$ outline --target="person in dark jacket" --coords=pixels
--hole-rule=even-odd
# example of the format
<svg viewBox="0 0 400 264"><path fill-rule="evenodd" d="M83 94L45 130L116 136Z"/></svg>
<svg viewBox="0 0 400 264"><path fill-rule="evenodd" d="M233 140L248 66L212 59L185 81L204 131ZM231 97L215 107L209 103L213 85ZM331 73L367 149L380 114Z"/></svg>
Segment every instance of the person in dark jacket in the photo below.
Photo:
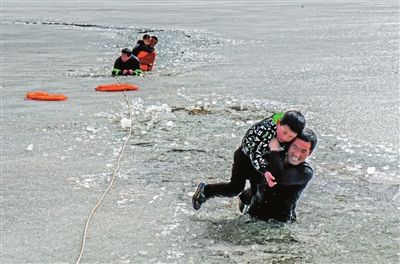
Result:
<svg viewBox="0 0 400 264"><path fill-rule="evenodd" d="M247 189L239 195L240 200L239 205L241 212L247 207L245 211L251 216L263 220L273 219L285 222L292 221L296 221L296 211L295 213L296 204L301 194L313 176L313 170L310 165L306 162L307 157L312 153L316 146L317 142L317 136L311 129L305 128L290 145L286 155L282 156L282 152L279 152L280 143L276 140L271 140L269 145L271 151L269 157L269 171L266 176L266 180L269 185L264 188L258 189L255 195L251 195L251 190Z"/></svg>
<svg viewBox="0 0 400 264"><path fill-rule="evenodd" d="M131 55L131 51L127 48L126 48L121 51L121 56L117 58L117 59L114 64L114 69L113 67L112 74L113 76L118 75L139 75L143 72L140 69L139 61L133 57Z"/></svg>
<svg viewBox="0 0 400 264"><path fill-rule="evenodd" d="M277 113L256 123L248 129L242 141L241 146L234 152L234 162L232 168L232 174L230 182L226 182L211 184L203 182L199 184L197 189L192 198L192 205L195 210L200 209L201 205L210 198L217 197L232 197L241 193L245 187L246 180L250 180L252 195L256 192L258 185L266 186L265 175L268 169L269 142L275 138L281 142L286 152L288 144L303 130L305 123L305 118L299 111L291 110L290 111Z"/></svg>
<svg viewBox="0 0 400 264"><path fill-rule="evenodd" d="M138 40L136 45L135 46L132 50L132 55L134 55L136 57L139 53L141 51L145 51L149 53L153 52L154 50L154 46L151 46L152 37L148 34L144 34L142 38L142 40Z"/></svg>

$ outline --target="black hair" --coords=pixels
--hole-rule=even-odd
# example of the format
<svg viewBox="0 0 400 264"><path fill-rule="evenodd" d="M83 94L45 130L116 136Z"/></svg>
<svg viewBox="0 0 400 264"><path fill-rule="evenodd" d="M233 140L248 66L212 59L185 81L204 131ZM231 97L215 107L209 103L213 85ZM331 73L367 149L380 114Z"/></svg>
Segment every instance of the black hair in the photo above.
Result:
<svg viewBox="0 0 400 264"><path fill-rule="evenodd" d="M155 36L151 36L152 39L155 39L158 43L158 38Z"/></svg>
<svg viewBox="0 0 400 264"><path fill-rule="evenodd" d="M294 132L298 134L300 134L305 126L306 120L305 122L305 118L303 115L300 111L292 110L286 111L280 122L281 125L286 125Z"/></svg>
<svg viewBox="0 0 400 264"><path fill-rule="evenodd" d="M148 34L144 34L142 38L143 40L148 39L149 39L152 37Z"/></svg>
<svg viewBox="0 0 400 264"><path fill-rule="evenodd" d="M312 153L316 146L318 141L317 136L314 131L308 128L304 128L302 132L297 136L297 138L307 142L309 142L311 143L310 150L310 154Z"/></svg>
<svg viewBox="0 0 400 264"><path fill-rule="evenodd" d="M132 53L132 51L130 49L126 48L124 48L124 50L123 48L121 52L126 54L131 55Z"/></svg>

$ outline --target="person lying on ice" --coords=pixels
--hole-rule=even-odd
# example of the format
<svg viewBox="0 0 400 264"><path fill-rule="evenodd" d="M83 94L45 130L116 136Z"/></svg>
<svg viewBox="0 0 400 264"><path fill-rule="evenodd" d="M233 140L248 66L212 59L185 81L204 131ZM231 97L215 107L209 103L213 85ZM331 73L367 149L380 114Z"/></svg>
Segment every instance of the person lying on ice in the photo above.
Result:
<svg viewBox="0 0 400 264"><path fill-rule="evenodd" d="M126 48L121 51L121 56L117 58L117 59L114 64L114 69L113 67L112 74L113 76L118 75L139 75L143 73L141 69L140 68L139 61L133 57L131 55L131 50L127 48Z"/></svg>

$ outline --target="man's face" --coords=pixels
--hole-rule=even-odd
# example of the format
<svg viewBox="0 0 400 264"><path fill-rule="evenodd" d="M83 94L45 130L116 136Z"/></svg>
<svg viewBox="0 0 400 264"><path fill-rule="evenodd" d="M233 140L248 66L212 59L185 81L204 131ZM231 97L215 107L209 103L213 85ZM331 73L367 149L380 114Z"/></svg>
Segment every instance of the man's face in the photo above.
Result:
<svg viewBox="0 0 400 264"><path fill-rule="evenodd" d="M307 142L302 140L298 138L296 138L291 144L289 147L287 155L287 162L293 165L297 165L305 161L307 157L311 154L310 152L311 146L311 142Z"/></svg>
<svg viewBox="0 0 400 264"><path fill-rule="evenodd" d="M152 38L150 40L150 45L149 46L154 48L157 44L158 42L156 39Z"/></svg>
<svg viewBox="0 0 400 264"><path fill-rule="evenodd" d="M131 55L125 53L121 53L121 58L123 62L124 62L128 61L131 56Z"/></svg>

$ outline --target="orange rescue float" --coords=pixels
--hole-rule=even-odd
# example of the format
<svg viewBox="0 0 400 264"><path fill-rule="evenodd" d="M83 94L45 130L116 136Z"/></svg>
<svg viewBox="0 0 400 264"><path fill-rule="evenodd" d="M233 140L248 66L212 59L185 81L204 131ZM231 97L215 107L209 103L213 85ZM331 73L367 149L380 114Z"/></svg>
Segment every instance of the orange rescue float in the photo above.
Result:
<svg viewBox="0 0 400 264"><path fill-rule="evenodd" d="M46 92L42 91L35 91L33 92L28 92L26 95L26 99L32 100L45 101L63 101L67 99L68 97L62 94L50 94Z"/></svg>
<svg viewBox="0 0 400 264"><path fill-rule="evenodd" d="M107 84L103 85L100 85L95 88L96 91L109 92L128 91L138 90L139 87L135 85L127 84Z"/></svg>
<svg viewBox="0 0 400 264"><path fill-rule="evenodd" d="M140 51L137 56L140 62L140 67L142 71L151 71L154 65L154 62L157 54L156 51L149 53L145 51Z"/></svg>

